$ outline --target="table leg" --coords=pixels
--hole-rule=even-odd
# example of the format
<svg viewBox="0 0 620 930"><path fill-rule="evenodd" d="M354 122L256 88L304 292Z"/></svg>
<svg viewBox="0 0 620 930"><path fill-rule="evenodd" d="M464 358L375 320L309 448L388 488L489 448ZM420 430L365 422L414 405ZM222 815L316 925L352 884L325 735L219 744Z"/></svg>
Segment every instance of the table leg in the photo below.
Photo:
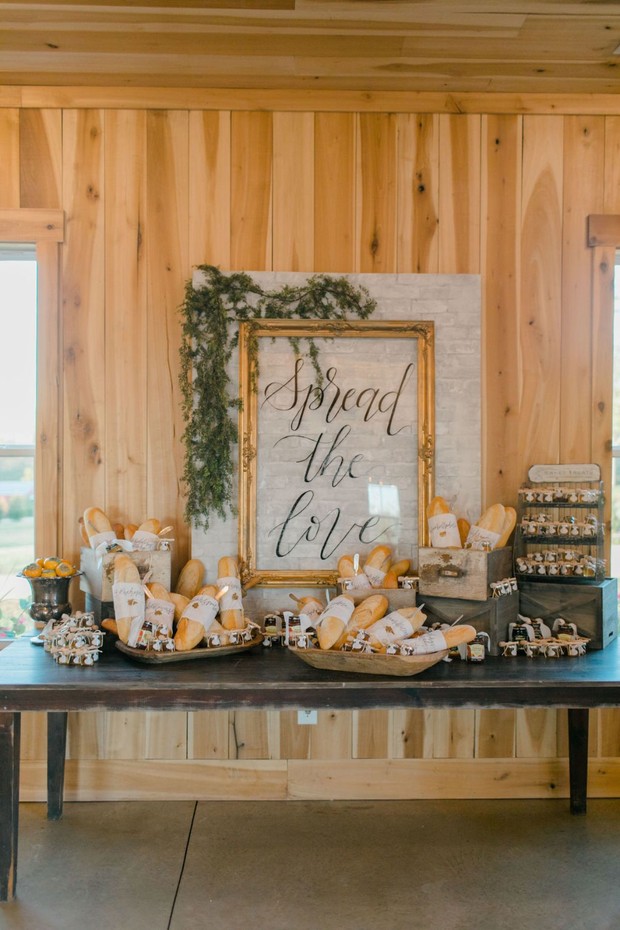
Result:
<svg viewBox="0 0 620 930"><path fill-rule="evenodd" d="M48 809L47 815L49 820L57 820L62 818L67 730L67 722L68 716L67 712L47 712L47 787Z"/></svg>
<svg viewBox="0 0 620 930"><path fill-rule="evenodd" d="M574 814L585 814L587 807L588 748L589 709L571 708L568 713L569 767L570 793L570 811Z"/></svg>
<svg viewBox="0 0 620 930"><path fill-rule="evenodd" d="M0 712L0 901L9 901L15 897L17 870L18 825L19 811L20 725L21 721L20 714Z"/></svg>

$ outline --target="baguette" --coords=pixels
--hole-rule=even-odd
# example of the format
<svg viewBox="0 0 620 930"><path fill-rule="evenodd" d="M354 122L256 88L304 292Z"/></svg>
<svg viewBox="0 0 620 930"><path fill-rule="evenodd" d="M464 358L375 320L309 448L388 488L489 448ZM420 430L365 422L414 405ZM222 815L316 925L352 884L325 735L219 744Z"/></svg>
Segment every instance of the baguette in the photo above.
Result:
<svg viewBox="0 0 620 930"><path fill-rule="evenodd" d="M202 561L195 559L190 559L184 565L178 577L175 588L176 593L180 594L190 599L198 592L203 583L205 572L205 567Z"/></svg>
<svg viewBox="0 0 620 930"><path fill-rule="evenodd" d="M443 630L430 631L414 638L401 641L401 646L407 646L410 654L428 654L445 650L461 644L473 641L477 634L476 628L468 625L456 625Z"/></svg>
<svg viewBox="0 0 620 930"><path fill-rule="evenodd" d="M350 578L355 577L356 573L354 566L353 557L349 555L344 555L339 559L337 568L338 578Z"/></svg>
<svg viewBox="0 0 620 930"><path fill-rule="evenodd" d="M412 607L410 608L401 608L390 613L367 628L367 632L370 638L370 642L374 650L378 652L384 652L391 643L411 637L424 623L426 616L420 607Z"/></svg>
<svg viewBox="0 0 620 930"><path fill-rule="evenodd" d="M496 544L495 548L500 548L506 546L516 523L517 514L515 508L506 505L504 522L499 540Z"/></svg>
<svg viewBox="0 0 620 930"><path fill-rule="evenodd" d="M367 557L363 567L364 574L369 578L370 582L373 587L381 587L385 576L390 567L392 559L392 550L390 546L386 545L378 545L372 549Z"/></svg>
<svg viewBox="0 0 620 930"><path fill-rule="evenodd" d="M115 534L115 539L120 539L124 538L124 525L118 522L116 522L111 525Z"/></svg>
<svg viewBox="0 0 620 930"><path fill-rule="evenodd" d="M218 562L218 587L229 586L222 598L220 610L220 621L223 627L228 630L243 629L245 625L240 581L237 561L232 557L221 557Z"/></svg>
<svg viewBox="0 0 620 930"><path fill-rule="evenodd" d="M107 534L110 539L114 537L114 531L111 523L106 514L99 507L90 507L85 510L83 515L84 529L89 541L89 545L93 546L93 539L103 534Z"/></svg>
<svg viewBox="0 0 620 930"><path fill-rule="evenodd" d="M177 625L177 629L174 637L175 649L181 652L190 650L201 643L211 629L214 623L217 623L217 627L223 629L215 619L218 609L210 602L214 600L217 591L217 587L208 585L201 588L192 599L188 599ZM197 613L202 613L206 620L196 618ZM208 597L209 601L199 601L200 597ZM194 616L187 616L185 612L194 614ZM212 614L210 620L208 614Z"/></svg>
<svg viewBox="0 0 620 930"><path fill-rule="evenodd" d="M126 524L124 531L124 538L129 541L132 539L138 527L134 524Z"/></svg>
<svg viewBox="0 0 620 930"><path fill-rule="evenodd" d="M174 619L177 623L181 618L182 614L190 599L181 594L174 592L170 592L169 596L175 608L174 611Z"/></svg>
<svg viewBox="0 0 620 930"><path fill-rule="evenodd" d="M161 526L160 521L155 518L149 518L137 527L137 531L141 532L150 533L156 535L159 533Z"/></svg>
<svg viewBox="0 0 620 930"><path fill-rule="evenodd" d="M350 595L342 594L329 603L318 619L316 626L320 649L331 649L342 635L354 609L354 601Z"/></svg>
<svg viewBox="0 0 620 930"><path fill-rule="evenodd" d="M452 513L448 504L443 497L435 496L427 507L427 518L431 547L436 548L462 548L461 538L459 532L456 516Z"/></svg>
<svg viewBox="0 0 620 930"><path fill-rule="evenodd" d="M457 518L457 525L461 542L461 546L464 547L471 527L470 523L467 519L463 518Z"/></svg>
<svg viewBox="0 0 620 930"><path fill-rule="evenodd" d="M306 628L309 626L313 626L325 609L325 604L313 596L298 597L291 593L289 596L297 605L299 615L302 620L302 628Z"/></svg>
<svg viewBox="0 0 620 930"><path fill-rule="evenodd" d="M478 549L487 548L491 549L495 547L503 532L504 522L506 518L505 509L501 503L496 503L487 508L475 524L470 529L466 542L466 547Z"/></svg>
<svg viewBox="0 0 620 930"><path fill-rule="evenodd" d="M80 534L82 541L86 547L90 547L90 540L85 528L84 519L82 515L79 519Z"/></svg>
<svg viewBox="0 0 620 930"><path fill-rule="evenodd" d="M136 565L130 557L121 553L114 558L114 585L119 584L130 584L141 585L141 581L139 571ZM123 643L127 643L129 638L131 626L136 614L119 617L117 613L115 620L119 637Z"/></svg>
<svg viewBox="0 0 620 930"><path fill-rule="evenodd" d="M342 633L334 645L336 649L341 648L348 638L358 630L365 629L370 626L386 614L389 606L388 598L380 594L375 594L366 598L355 607Z"/></svg>
<svg viewBox="0 0 620 930"><path fill-rule="evenodd" d="M398 578L406 574L410 567L410 560L400 560L392 565L386 574L382 586L385 588L398 588Z"/></svg>
<svg viewBox="0 0 620 930"><path fill-rule="evenodd" d="M149 582L145 585L154 598L167 601L173 603L170 593L163 585L157 582Z"/></svg>

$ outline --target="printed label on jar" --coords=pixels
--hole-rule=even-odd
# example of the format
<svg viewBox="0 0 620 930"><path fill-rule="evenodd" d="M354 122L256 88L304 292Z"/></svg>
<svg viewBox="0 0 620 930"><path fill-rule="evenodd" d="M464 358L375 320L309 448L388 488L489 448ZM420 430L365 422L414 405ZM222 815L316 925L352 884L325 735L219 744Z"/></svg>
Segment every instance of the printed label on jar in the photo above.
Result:
<svg viewBox="0 0 620 930"><path fill-rule="evenodd" d="M461 541L455 514L451 513L434 515L428 519L428 524L430 535L431 547L436 548L461 548Z"/></svg>

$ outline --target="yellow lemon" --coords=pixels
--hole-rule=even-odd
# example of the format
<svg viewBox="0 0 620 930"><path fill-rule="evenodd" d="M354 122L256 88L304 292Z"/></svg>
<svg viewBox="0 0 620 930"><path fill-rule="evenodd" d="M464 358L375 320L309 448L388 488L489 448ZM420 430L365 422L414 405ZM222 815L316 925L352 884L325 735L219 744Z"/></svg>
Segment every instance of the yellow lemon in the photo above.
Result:
<svg viewBox="0 0 620 930"><path fill-rule="evenodd" d="M45 557L43 561L43 568L48 569L55 570L56 566L63 560L57 556L51 557Z"/></svg>
<svg viewBox="0 0 620 930"><path fill-rule="evenodd" d="M23 575L27 577L32 578L40 577L42 573L42 568L36 561L27 565L23 570Z"/></svg>
<svg viewBox="0 0 620 930"><path fill-rule="evenodd" d="M55 571L56 575L60 577L69 577L75 573L75 569L73 565L68 562L64 560L59 562L56 566Z"/></svg>

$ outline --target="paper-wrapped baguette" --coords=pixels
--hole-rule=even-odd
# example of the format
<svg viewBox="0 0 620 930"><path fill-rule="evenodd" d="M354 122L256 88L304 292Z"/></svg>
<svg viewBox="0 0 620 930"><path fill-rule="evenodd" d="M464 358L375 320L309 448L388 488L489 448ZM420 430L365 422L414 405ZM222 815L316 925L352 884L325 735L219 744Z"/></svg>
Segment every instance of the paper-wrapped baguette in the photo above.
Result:
<svg viewBox="0 0 620 930"><path fill-rule="evenodd" d="M471 527L465 544L467 548L480 549L488 548L492 549L496 547L504 528L504 523L506 518L504 506L500 503L496 503L487 508L476 523Z"/></svg>
<svg viewBox="0 0 620 930"><path fill-rule="evenodd" d="M443 497L437 496L432 499L427 508L427 520L429 531L431 547L436 548L461 548L462 546L456 517Z"/></svg>
<svg viewBox="0 0 620 930"><path fill-rule="evenodd" d="M134 524L130 524L125 525L124 532L124 537L127 541L131 541L138 527Z"/></svg>
<svg viewBox="0 0 620 930"><path fill-rule="evenodd" d="M354 566L353 556L345 555L339 559L337 569L339 579L340 578L351 578L355 576L356 572Z"/></svg>
<svg viewBox="0 0 620 930"><path fill-rule="evenodd" d="M159 533L161 526L160 521L156 518L149 518L137 527L137 532L141 532L148 533L155 535Z"/></svg>
<svg viewBox="0 0 620 930"><path fill-rule="evenodd" d="M354 609L341 635L333 646L337 649L341 648L348 638L353 635L359 630L367 628L384 616L387 612L389 605L388 599L384 595L378 594L369 596L359 603Z"/></svg>
<svg viewBox="0 0 620 930"><path fill-rule="evenodd" d="M370 582L373 587L381 587L386 574L390 567L392 559L392 550L390 546L386 545L378 545L371 550L364 563L363 568L364 574L369 578Z"/></svg>
<svg viewBox="0 0 620 930"><path fill-rule="evenodd" d="M243 629L245 625L241 587L237 562L234 557L221 557L218 562L218 574L217 583L218 587L228 587L220 602L220 621L223 627L228 630Z"/></svg>
<svg viewBox="0 0 620 930"><path fill-rule="evenodd" d="M185 563L180 572L175 587L176 593L183 595L189 599L193 597L203 585L205 571L205 567L202 561L198 559L190 559Z"/></svg>
<svg viewBox="0 0 620 930"><path fill-rule="evenodd" d="M374 650L378 652L385 652L388 646L393 643L411 637L423 625L427 615L423 612L421 607L409 607L392 611L367 628L367 633L370 638L370 642Z"/></svg>
<svg viewBox="0 0 620 930"><path fill-rule="evenodd" d="M473 641L477 634L476 628L468 625L457 625L442 630L430 631L419 636L401 641L400 645L406 647L411 654L428 654L442 651L461 644Z"/></svg>
<svg viewBox="0 0 620 930"><path fill-rule="evenodd" d="M132 623L141 614L144 618L144 594L138 568L130 557L122 553L117 555L114 560L114 571L113 594L116 624L119 637L123 643L128 643Z"/></svg>
<svg viewBox="0 0 620 930"><path fill-rule="evenodd" d="M290 598L295 601L300 619L302 631L305 631L309 627L314 627L325 608L325 604L313 596L298 597L291 593Z"/></svg>
<svg viewBox="0 0 620 930"><path fill-rule="evenodd" d="M505 506L505 513L504 522L500 537L496 544L495 548L500 548L506 546L516 523L517 514L515 509L510 506Z"/></svg>
<svg viewBox="0 0 620 930"><path fill-rule="evenodd" d="M89 540L89 544L92 548L96 548L101 542L114 540L116 538L114 530L110 521L104 511L97 507L88 507L83 514L83 520L84 530Z"/></svg>
<svg viewBox="0 0 620 930"><path fill-rule="evenodd" d="M190 598L184 596L184 595L174 592L170 592L169 596L174 606L174 621L179 622L185 608L189 602Z"/></svg>
<svg viewBox="0 0 620 930"><path fill-rule="evenodd" d="M201 588L193 598L189 600L179 620L174 638L175 647L176 651L189 651L202 642L215 623L217 623L216 629L222 629L220 624L215 619L219 607L216 597L219 589L215 586L208 585Z"/></svg>
<svg viewBox="0 0 620 930"><path fill-rule="evenodd" d="M345 594L341 594L329 603L317 621L316 626L318 641L321 649L331 649L341 637L354 610L354 602L352 596Z"/></svg>
<svg viewBox="0 0 620 930"><path fill-rule="evenodd" d="M171 602L173 602L170 593L165 586L157 582L149 582L145 585L154 598Z"/></svg>

